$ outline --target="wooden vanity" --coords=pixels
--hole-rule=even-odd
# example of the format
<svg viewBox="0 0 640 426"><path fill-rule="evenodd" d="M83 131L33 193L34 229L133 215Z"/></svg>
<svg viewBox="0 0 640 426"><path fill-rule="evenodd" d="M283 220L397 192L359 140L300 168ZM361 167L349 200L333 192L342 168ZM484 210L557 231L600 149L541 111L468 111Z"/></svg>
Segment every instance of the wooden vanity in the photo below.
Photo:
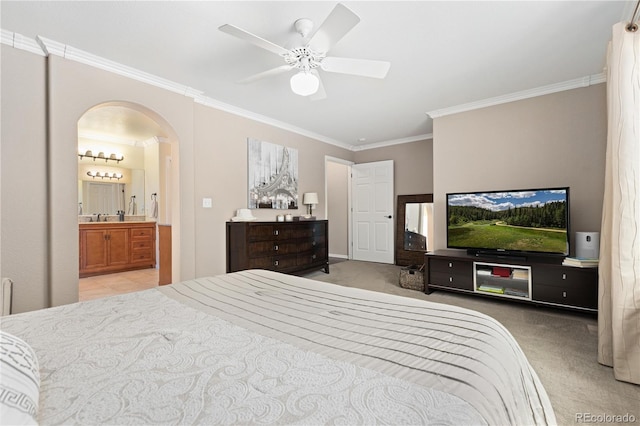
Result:
<svg viewBox="0 0 640 426"><path fill-rule="evenodd" d="M151 268L156 268L156 222L124 222L101 222L79 223L79 263L80 267L79 276L84 277L131 270Z"/></svg>

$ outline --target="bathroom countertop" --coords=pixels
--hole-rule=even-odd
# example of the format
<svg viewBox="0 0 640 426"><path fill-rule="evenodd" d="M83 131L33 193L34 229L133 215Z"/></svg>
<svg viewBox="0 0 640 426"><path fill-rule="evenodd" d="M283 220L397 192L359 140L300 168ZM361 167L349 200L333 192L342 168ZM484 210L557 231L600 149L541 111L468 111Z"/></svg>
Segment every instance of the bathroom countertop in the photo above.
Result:
<svg viewBox="0 0 640 426"><path fill-rule="evenodd" d="M80 226L81 225L91 225L89 226L98 225L116 225L137 224L152 223L156 223L156 221L154 220L143 220L145 221L137 220L127 220L123 221L114 221L86 222L78 222Z"/></svg>

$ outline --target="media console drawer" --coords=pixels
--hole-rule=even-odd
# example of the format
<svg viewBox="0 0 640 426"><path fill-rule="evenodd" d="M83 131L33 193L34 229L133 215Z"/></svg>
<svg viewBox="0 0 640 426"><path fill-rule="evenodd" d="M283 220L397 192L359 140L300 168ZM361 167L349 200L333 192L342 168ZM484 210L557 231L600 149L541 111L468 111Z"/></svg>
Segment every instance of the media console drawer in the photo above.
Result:
<svg viewBox="0 0 640 426"><path fill-rule="evenodd" d="M557 265L559 266L539 267L533 267L533 281L535 285L543 285L565 287L583 288L587 287L591 289L595 286L597 290L597 283L598 279L597 268L582 268Z"/></svg>
<svg viewBox="0 0 640 426"><path fill-rule="evenodd" d="M566 288L555 286L542 285L538 284L533 287L533 300L543 302L553 303L562 305L580 307L590 309L598 309L598 304L597 291L587 291L574 287Z"/></svg>
<svg viewBox="0 0 640 426"><path fill-rule="evenodd" d="M426 282L432 285L439 285L459 289L473 291L472 262L449 259L427 258L426 273Z"/></svg>

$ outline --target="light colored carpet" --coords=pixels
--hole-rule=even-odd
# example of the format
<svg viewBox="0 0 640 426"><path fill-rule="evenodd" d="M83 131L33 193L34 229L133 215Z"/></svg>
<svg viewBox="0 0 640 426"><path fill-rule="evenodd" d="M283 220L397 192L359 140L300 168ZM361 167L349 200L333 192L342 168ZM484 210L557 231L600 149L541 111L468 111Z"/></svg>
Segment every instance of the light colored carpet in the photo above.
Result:
<svg viewBox="0 0 640 426"><path fill-rule="evenodd" d="M330 274L315 272L305 276L316 280L459 306L484 313L501 322L517 340L540 378L550 398L560 425L587 423L598 424L596 417L587 422L587 416L601 416L602 424L612 424L613 418L602 416L632 415L632 424L640 424L640 386L614 380L612 368L600 365L597 361L597 319L595 315L579 313L558 309L533 306L501 299L497 300L439 291L427 295L421 292L402 288L398 285L400 266L356 261L333 261L330 265Z"/></svg>

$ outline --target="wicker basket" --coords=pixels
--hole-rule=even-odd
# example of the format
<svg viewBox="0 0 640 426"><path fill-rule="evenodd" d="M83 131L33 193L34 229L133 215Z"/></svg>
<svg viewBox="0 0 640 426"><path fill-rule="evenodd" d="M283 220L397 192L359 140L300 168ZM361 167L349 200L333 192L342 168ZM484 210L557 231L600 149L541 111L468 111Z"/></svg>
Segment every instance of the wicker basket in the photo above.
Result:
<svg viewBox="0 0 640 426"><path fill-rule="evenodd" d="M422 265L414 265L403 267L400 271L399 281L399 285L404 288L415 290L424 291L424 276L423 272L424 264Z"/></svg>

